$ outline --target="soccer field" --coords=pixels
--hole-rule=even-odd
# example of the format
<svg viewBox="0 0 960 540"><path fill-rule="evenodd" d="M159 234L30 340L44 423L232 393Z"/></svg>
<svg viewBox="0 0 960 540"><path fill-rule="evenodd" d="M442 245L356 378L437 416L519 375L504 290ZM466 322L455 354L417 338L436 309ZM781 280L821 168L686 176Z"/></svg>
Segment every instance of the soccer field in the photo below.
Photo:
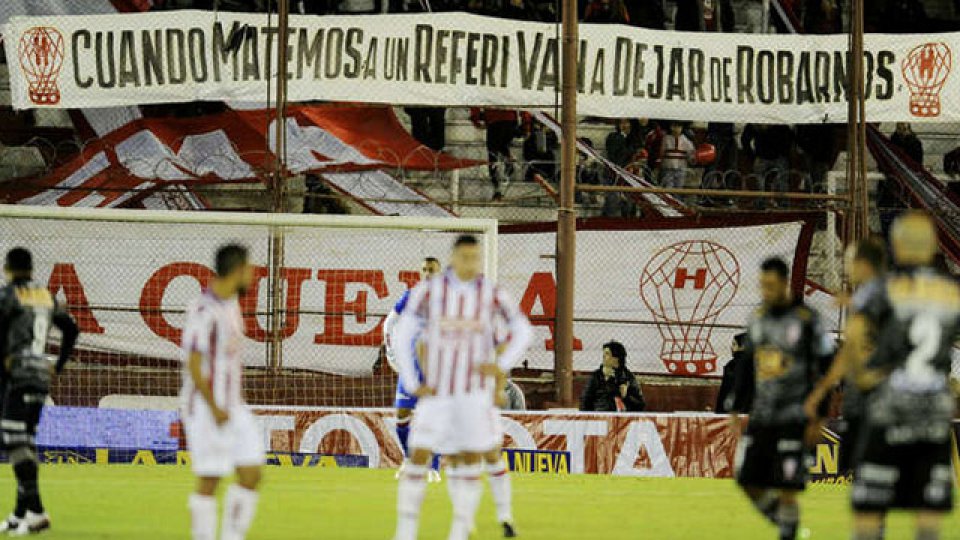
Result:
<svg viewBox="0 0 960 540"><path fill-rule="evenodd" d="M731 481L702 479L636 479L600 476L556 476L520 475L514 477L516 520L521 537L536 540L618 538L740 540L777 538L774 529L757 517ZM98 539L136 539L167 540L188 538L186 498L193 481L187 468L168 466L89 466L61 465L44 467L41 472L42 487L54 529L46 538L79 540ZM393 533L396 484L391 470L267 468L259 513L249 536L250 540L280 539L388 540ZM850 521L845 486L813 486L803 498L803 520L815 539L847 539ZM445 538L450 512L445 488L443 484L429 487L420 537L426 540ZM499 539L491 502L487 494L478 516L478 540ZM887 538L892 540L912 538L907 516L893 516ZM955 514L944 528L944 539L960 539L960 519ZM2 480L8 486L6 504L11 504L15 487L8 467L3 467Z"/></svg>

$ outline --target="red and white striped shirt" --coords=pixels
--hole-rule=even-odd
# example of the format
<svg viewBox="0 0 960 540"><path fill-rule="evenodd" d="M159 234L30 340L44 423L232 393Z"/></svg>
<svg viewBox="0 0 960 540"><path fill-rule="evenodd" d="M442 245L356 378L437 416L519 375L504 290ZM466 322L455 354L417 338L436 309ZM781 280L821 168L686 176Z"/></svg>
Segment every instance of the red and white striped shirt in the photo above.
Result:
<svg viewBox="0 0 960 540"><path fill-rule="evenodd" d="M412 392L424 384L434 390L438 397L492 392L492 382L480 374L479 366L496 362L504 372L517 363L528 345L532 332L531 326L516 304L494 284L481 276L471 281L461 281L449 270L442 274L420 284L412 290L407 306L400 316L394 333L397 362L404 387ZM418 335L426 348L424 358L419 358L424 377L424 383L419 380L414 362L414 341ZM497 358L495 347L495 333L500 323L507 327L508 336L506 349Z"/></svg>
<svg viewBox="0 0 960 540"><path fill-rule="evenodd" d="M195 386L189 370L189 358L194 352L202 355L201 371L209 382L216 405L222 409L227 410L243 405L242 373L243 367L240 355L243 336L243 323L241 310L236 298L228 300L220 299L210 291L206 291L189 306L182 341L185 363L181 395L188 414L192 414L195 407L206 405Z"/></svg>

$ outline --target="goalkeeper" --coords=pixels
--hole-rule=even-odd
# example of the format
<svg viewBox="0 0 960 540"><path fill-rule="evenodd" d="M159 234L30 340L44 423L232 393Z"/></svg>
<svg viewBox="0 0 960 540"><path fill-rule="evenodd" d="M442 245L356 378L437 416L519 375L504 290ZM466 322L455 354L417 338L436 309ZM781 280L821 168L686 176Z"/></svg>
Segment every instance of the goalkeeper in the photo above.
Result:
<svg viewBox="0 0 960 540"><path fill-rule="evenodd" d="M402 382L398 379L395 401L394 405L397 411L396 431L405 459L409 457L407 444L413 412L416 406L418 398L404 389ZM406 306L410 292L408 288L403 294L384 321L383 330L385 348L387 360L394 372L398 372L392 340L393 329L400 315ZM434 257L426 257L423 261L421 272L421 280L427 280L441 272L441 266L439 260ZM430 482L440 482L439 466L440 456L434 456L428 478Z"/></svg>

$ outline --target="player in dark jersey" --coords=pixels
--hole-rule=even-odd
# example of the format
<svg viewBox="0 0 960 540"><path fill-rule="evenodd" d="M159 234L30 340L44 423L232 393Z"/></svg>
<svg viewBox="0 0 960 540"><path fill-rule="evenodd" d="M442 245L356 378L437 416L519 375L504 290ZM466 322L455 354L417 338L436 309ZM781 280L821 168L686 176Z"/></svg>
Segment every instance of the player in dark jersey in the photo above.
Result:
<svg viewBox="0 0 960 540"><path fill-rule="evenodd" d="M937 540L943 517L952 509L953 481L950 434L954 405L948 381L951 364L951 349L960 327L960 286L950 277L932 268L938 248L934 223L925 214L910 212L897 219L890 232L896 269L884 280L882 294L874 295L867 309L874 313L888 313L876 336L876 347L858 381L863 389L874 389L868 399L863 448L855 474L852 501L856 516L854 539L859 540L878 540L881 536L882 514L889 509L904 509L917 511L917 540ZM852 324L845 339L857 346L870 340L864 315L858 315L860 324Z"/></svg>
<svg viewBox="0 0 960 540"><path fill-rule="evenodd" d="M808 419L803 407L805 400L823 369L823 362L833 354L833 340L824 329L820 317L815 311L792 299L789 290L789 271L785 262L777 257L765 261L761 267L760 287L763 303L747 326L746 355L738 367L734 392L728 400L728 410L737 413L749 413L749 424L738 445L735 470L737 481L759 512L778 527L780 540L792 540L797 537L800 515L797 494L805 488L807 477L807 448L805 434ZM739 435L741 423L735 413L731 420Z"/></svg>
<svg viewBox="0 0 960 540"><path fill-rule="evenodd" d="M866 324L867 340L856 350L848 342L843 345L827 374L818 383L806 401L805 408L808 417L815 418L830 390L842 381L844 385L842 412L842 442L839 458L839 470L853 472L859 450L864 417L866 413L866 396L856 384L856 377L862 370L875 347L877 332L886 316L886 312L878 312L874 309L876 296L883 293L883 281L886 273L887 259L885 247L879 239L867 238L850 247L847 257L848 278L855 291L849 303L850 318L848 324Z"/></svg>
<svg viewBox="0 0 960 540"><path fill-rule="evenodd" d="M55 300L47 289L32 282L32 256L24 248L14 248L7 254L4 270L8 284L0 290L0 356L3 360L1 383L3 399L0 427L3 443L18 482L18 496L15 511L0 527L15 537L43 531L51 526L42 504L38 484L38 461L35 436L43 405L48 395L52 374L62 370L72 351L79 333L76 324L70 316ZM58 360L54 364L46 355L48 332L51 324L59 329L62 335Z"/></svg>

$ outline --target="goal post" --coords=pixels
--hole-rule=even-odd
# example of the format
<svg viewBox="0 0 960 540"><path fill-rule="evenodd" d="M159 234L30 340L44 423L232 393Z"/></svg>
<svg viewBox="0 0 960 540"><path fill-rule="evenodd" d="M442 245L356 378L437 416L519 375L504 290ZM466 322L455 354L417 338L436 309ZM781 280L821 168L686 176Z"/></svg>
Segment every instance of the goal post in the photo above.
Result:
<svg viewBox="0 0 960 540"><path fill-rule="evenodd" d="M248 246L255 269L254 285L240 301L244 316L243 352L250 403L319 406L387 406L392 400L395 376L379 357L383 320L403 291L416 282L423 257L434 256L444 262L457 235L470 232L480 237L486 275L497 278L497 221L487 219L234 213L37 207L0 204L0 250L23 245L34 253L36 282L46 284L77 318L82 332L75 360L51 390L51 398L60 405L99 406L105 403L147 407L171 404L180 387L180 339L186 305L213 276L213 255L218 246L232 241Z"/></svg>

